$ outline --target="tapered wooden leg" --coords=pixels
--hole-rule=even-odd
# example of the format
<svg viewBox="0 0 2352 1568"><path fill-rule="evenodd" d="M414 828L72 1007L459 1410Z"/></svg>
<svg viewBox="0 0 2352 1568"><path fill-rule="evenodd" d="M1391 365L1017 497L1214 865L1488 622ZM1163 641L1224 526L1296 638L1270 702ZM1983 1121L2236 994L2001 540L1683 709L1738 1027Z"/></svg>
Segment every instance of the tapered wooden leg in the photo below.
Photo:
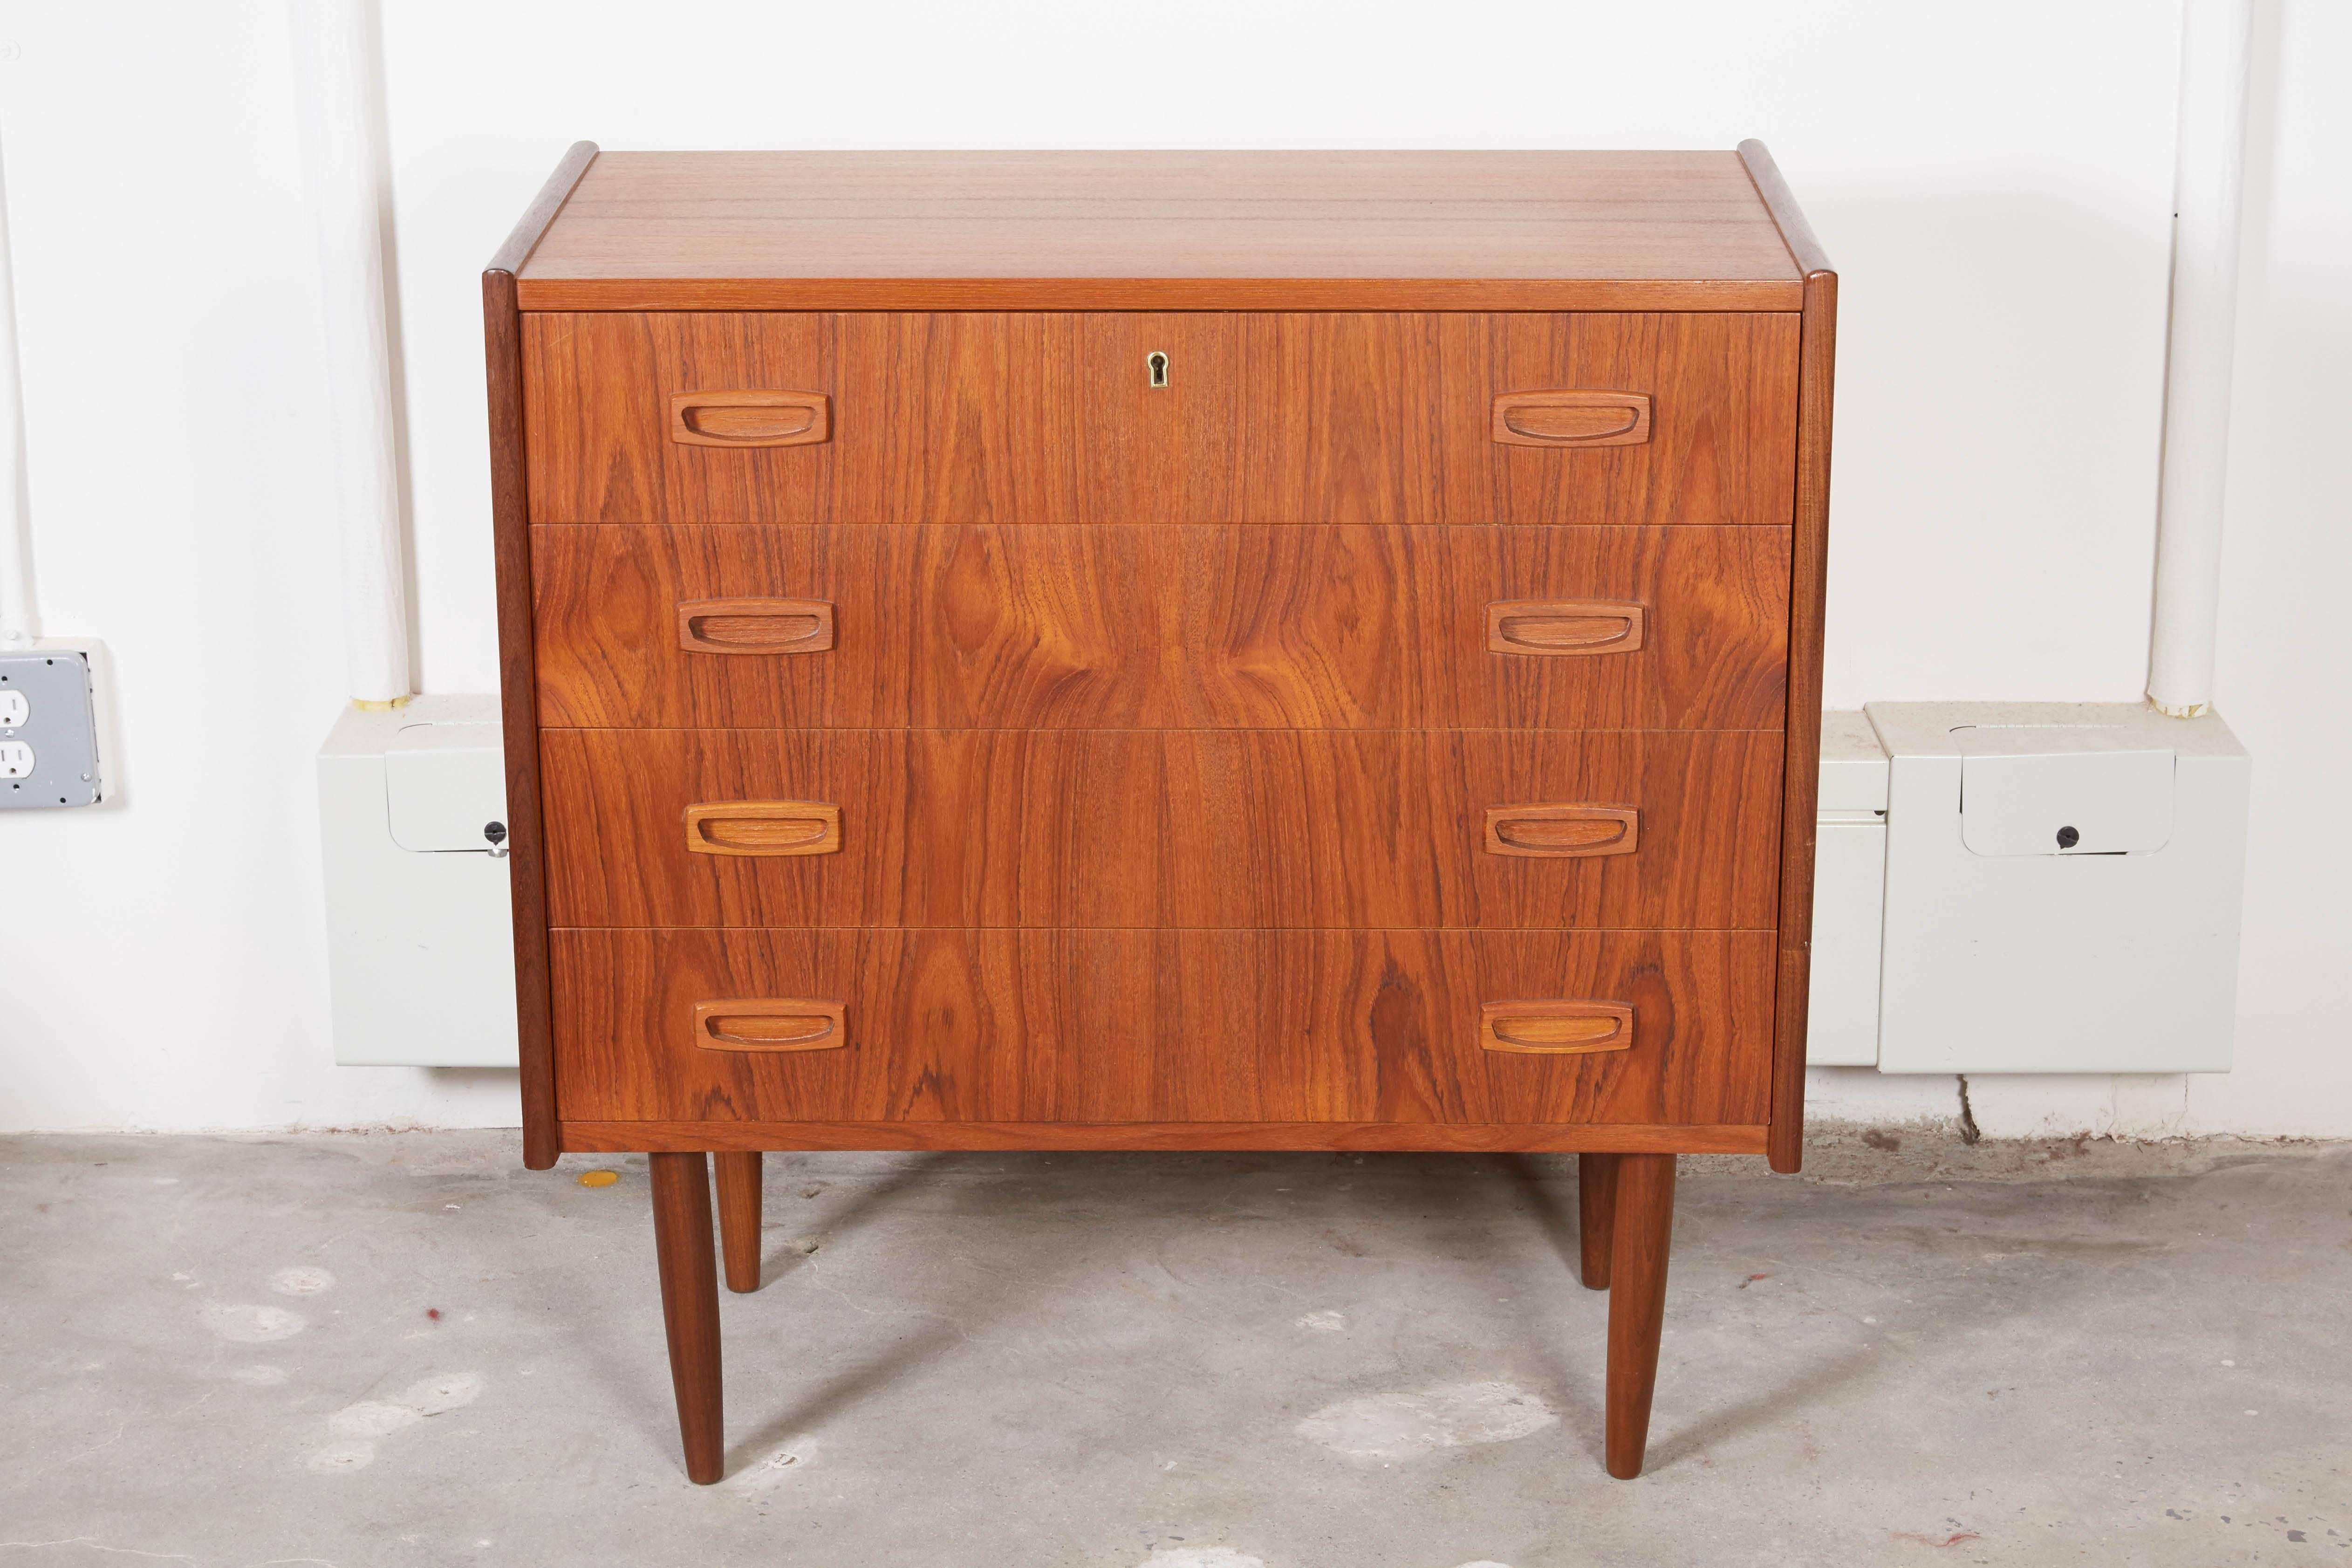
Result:
<svg viewBox="0 0 2352 1568"><path fill-rule="evenodd" d="M699 1485L719 1480L723 1465L723 1410L719 1327L708 1165L703 1152L650 1154L656 1250L673 1384L688 1477Z"/></svg>
<svg viewBox="0 0 2352 1568"><path fill-rule="evenodd" d="M730 1289L738 1293L756 1291L761 1286L761 1242L762 1154L756 1152L715 1152L719 1227L726 1283Z"/></svg>
<svg viewBox="0 0 2352 1568"><path fill-rule="evenodd" d="M1670 1154L1623 1154L1617 1168L1608 1342L1605 1447L1607 1469L1617 1479L1633 1479L1642 1472L1656 1375L1670 1245L1676 1156Z"/></svg>
<svg viewBox="0 0 2352 1568"><path fill-rule="evenodd" d="M1611 1282L1611 1259L1615 1215L1615 1201L1619 1155L1612 1153L1585 1153L1579 1155L1579 1190L1581 1276L1584 1286L1596 1290L1608 1289Z"/></svg>

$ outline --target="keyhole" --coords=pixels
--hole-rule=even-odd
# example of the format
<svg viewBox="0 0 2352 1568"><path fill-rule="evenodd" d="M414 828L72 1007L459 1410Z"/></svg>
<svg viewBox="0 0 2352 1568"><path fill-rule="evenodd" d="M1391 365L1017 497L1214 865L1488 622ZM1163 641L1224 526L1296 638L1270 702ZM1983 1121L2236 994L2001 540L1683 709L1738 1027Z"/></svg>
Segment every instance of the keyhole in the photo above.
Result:
<svg viewBox="0 0 2352 1568"><path fill-rule="evenodd" d="M1163 352L1154 351L1147 354L1147 364L1150 386L1153 388L1165 388L1169 384L1169 356Z"/></svg>

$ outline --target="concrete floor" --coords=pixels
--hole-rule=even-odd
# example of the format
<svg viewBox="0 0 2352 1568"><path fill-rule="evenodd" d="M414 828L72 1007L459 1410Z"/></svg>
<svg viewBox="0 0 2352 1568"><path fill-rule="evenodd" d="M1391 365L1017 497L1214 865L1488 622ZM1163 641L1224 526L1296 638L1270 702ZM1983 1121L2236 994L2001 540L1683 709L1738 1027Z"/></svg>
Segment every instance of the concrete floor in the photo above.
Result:
<svg viewBox="0 0 2352 1568"><path fill-rule="evenodd" d="M21 1135L0 1147L0 1564L808 1564L836 1568L1563 1568L1584 1564L2352 1563L2352 1149L1960 1145L1928 1137L1823 1140L1806 1179L1740 1174L1761 1162L1685 1162L1649 1475L1613 1483L1600 1464L1604 1299L1573 1283L1573 1160L1401 1156L770 1156L767 1288L726 1302L730 1479L699 1489L681 1477L663 1357L642 1159L569 1159L551 1173L520 1170L511 1134L446 1133L254 1139Z"/></svg>

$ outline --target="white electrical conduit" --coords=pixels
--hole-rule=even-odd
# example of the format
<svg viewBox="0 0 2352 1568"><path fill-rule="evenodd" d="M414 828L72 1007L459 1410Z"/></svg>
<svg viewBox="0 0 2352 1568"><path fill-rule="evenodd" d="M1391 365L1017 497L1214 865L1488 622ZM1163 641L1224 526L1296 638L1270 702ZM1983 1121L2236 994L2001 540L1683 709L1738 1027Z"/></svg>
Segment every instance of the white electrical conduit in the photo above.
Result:
<svg viewBox="0 0 2352 1568"><path fill-rule="evenodd" d="M22 402L5 176L0 176L0 650L28 647L37 632L31 601L29 543Z"/></svg>
<svg viewBox="0 0 2352 1568"><path fill-rule="evenodd" d="M412 693L383 278L383 229L386 158L373 58L374 9L366 0L289 0L306 184L315 231L325 328L334 514L342 542L343 623L351 696L360 708L384 708L404 703Z"/></svg>
<svg viewBox="0 0 2352 1568"><path fill-rule="evenodd" d="M2211 706L2234 334L2252 0L2184 0L2169 327L2153 612L2147 696L2159 710L2175 717L2197 717Z"/></svg>

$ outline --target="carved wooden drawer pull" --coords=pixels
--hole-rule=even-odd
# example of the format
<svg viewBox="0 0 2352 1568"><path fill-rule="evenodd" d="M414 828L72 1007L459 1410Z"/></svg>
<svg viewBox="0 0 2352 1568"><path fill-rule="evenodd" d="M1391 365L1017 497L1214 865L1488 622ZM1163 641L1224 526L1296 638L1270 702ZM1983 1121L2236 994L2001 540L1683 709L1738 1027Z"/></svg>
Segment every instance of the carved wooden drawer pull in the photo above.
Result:
<svg viewBox="0 0 2352 1568"><path fill-rule="evenodd" d="M678 645L687 651L725 654L790 654L828 651L835 645L835 606L826 601L782 598L734 598L688 601L677 605Z"/></svg>
<svg viewBox="0 0 2352 1568"><path fill-rule="evenodd" d="M839 806L833 803L773 801L696 803L685 808L685 826L688 849L701 854L760 857L826 855L838 852L843 846Z"/></svg>
<svg viewBox="0 0 2352 1568"><path fill-rule="evenodd" d="M677 393L669 397L669 438L677 444L739 447L776 447L824 443L830 439L830 398L824 394L792 391L737 390Z"/></svg>
<svg viewBox="0 0 2352 1568"><path fill-rule="evenodd" d="M1485 814L1485 849L1489 853L1507 856L1570 858L1632 854L1638 847L1640 815L1637 807L1574 803L1560 803L1487 807Z"/></svg>
<svg viewBox="0 0 2352 1568"><path fill-rule="evenodd" d="M1498 395L1493 404L1493 440L1504 444L1551 447L1604 447L1647 443L1651 437L1651 398L1647 394L1593 390L1549 390Z"/></svg>
<svg viewBox="0 0 2352 1568"><path fill-rule="evenodd" d="M841 1001L764 998L697 1002L692 1012L691 1037L694 1046L713 1050L782 1052L831 1049L846 1046L845 1005Z"/></svg>
<svg viewBox="0 0 2352 1568"><path fill-rule="evenodd" d="M1636 651L1643 646L1647 606L1636 602L1600 601L1500 601L1487 604L1487 649L1494 652L1546 656L1612 654Z"/></svg>
<svg viewBox="0 0 2352 1568"><path fill-rule="evenodd" d="M1560 999L1486 1003L1480 1007L1479 1045L1486 1050L1522 1054L1578 1054L1625 1050L1633 1044L1635 1019L1632 1005L1612 1001Z"/></svg>

